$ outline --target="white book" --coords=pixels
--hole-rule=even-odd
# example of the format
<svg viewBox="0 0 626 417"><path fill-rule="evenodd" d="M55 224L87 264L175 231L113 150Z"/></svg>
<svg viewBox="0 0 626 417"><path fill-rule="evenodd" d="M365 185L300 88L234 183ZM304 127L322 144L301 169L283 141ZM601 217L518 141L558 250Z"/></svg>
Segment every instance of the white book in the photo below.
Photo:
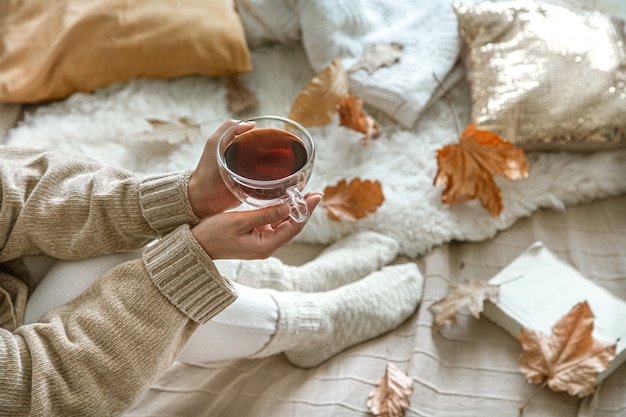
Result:
<svg viewBox="0 0 626 417"><path fill-rule="evenodd" d="M600 382L626 361L626 301L617 297L585 277L577 270L557 257L541 242L535 242L490 280L489 284L500 285L498 303L485 302L483 315L494 322L515 337L520 335L522 326L550 334L552 326L577 304L586 300L595 316L593 338L610 342L617 342L616 356L607 369L599 375L596 384Z"/></svg>

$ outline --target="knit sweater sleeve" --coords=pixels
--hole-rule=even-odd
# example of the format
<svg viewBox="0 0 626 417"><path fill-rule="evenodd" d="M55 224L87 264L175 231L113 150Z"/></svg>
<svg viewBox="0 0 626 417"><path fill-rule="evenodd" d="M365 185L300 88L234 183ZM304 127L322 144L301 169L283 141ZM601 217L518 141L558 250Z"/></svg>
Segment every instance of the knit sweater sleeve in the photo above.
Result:
<svg viewBox="0 0 626 417"><path fill-rule="evenodd" d="M76 299L46 314L39 323L21 326L13 333L0 328L0 414L15 416L118 415L129 406L171 365L198 324L205 322L234 301L236 294L231 282L221 276L192 235L188 226L182 225L146 250L143 258L122 264L109 271Z"/></svg>
<svg viewBox="0 0 626 417"><path fill-rule="evenodd" d="M140 247L157 236L162 237L145 250L141 259L121 264L107 272L86 291L67 304L47 313L39 323L20 326L13 332L0 328L0 414L13 416L92 415L117 415L132 404L172 363L194 330L234 301L236 294L231 282L219 273L211 260L191 234L190 224L194 221L185 193L189 172L138 179L124 170L109 170L92 162L67 157L57 158L53 153L21 150L0 147L0 262L29 254L45 254L65 258L83 257L111 251Z"/></svg>
<svg viewBox="0 0 626 417"><path fill-rule="evenodd" d="M83 157L58 154L54 152L22 149L0 146L0 262L24 256L45 254L62 259L74 259L137 248L185 223L192 224L198 221L191 208L187 195L187 185L191 170L141 178L126 170L105 167Z"/></svg>

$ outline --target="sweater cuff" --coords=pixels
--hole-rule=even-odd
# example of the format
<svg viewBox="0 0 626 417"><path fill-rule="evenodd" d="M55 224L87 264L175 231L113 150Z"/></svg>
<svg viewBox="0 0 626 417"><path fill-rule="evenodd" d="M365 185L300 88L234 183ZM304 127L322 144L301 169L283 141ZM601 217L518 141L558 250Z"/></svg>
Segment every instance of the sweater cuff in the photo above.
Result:
<svg viewBox="0 0 626 417"><path fill-rule="evenodd" d="M155 175L149 176L141 180L139 187L140 203L144 217L152 228L161 235L166 234L182 224L195 224L199 223L199 219L194 213L189 200L187 188L193 170L185 170L180 172Z"/></svg>
<svg viewBox="0 0 626 417"><path fill-rule="evenodd" d="M173 232L164 237L144 252L143 261L152 280L164 296L170 300L180 311L195 322L204 323L220 312L234 301L237 296L236 290L232 282L220 273L214 264L193 236L188 225L182 225Z"/></svg>

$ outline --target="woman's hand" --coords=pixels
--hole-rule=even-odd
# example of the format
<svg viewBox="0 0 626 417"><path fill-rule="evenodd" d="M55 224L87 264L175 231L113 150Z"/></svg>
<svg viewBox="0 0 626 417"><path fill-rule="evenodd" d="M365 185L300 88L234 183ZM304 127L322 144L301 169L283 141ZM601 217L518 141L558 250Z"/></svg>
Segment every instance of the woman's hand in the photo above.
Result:
<svg viewBox="0 0 626 417"><path fill-rule="evenodd" d="M221 125L209 138L205 145L203 153L197 166L190 178L188 186L188 196L193 210L198 218L203 219L217 214L238 206L240 202L228 189L224 183L218 171L217 152L217 145L220 137L238 121L230 120ZM242 133L253 127L254 123L241 123L230 133L234 135Z"/></svg>
<svg viewBox="0 0 626 417"><path fill-rule="evenodd" d="M282 204L254 210L227 212L214 215L205 219L192 229L192 234L212 259L263 259L272 255L277 249L291 241L303 228L306 223L297 223L289 217L290 208L287 204ZM322 193L308 193L305 197L310 212L312 212L322 199Z"/></svg>

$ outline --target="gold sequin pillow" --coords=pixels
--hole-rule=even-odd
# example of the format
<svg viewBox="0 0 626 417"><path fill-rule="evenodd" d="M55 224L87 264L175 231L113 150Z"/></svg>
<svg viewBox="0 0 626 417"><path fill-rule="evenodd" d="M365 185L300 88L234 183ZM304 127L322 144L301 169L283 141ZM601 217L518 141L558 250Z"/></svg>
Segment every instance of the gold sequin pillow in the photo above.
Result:
<svg viewBox="0 0 626 417"><path fill-rule="evenodd" d="M494 132L525 150L593 150L626 147L626 36L622 20L595 12L577 11L554 5L528 1L490 2L468 5L455 5L462 45L464 61L472 96L472 116L479 128Z"/></svg>

